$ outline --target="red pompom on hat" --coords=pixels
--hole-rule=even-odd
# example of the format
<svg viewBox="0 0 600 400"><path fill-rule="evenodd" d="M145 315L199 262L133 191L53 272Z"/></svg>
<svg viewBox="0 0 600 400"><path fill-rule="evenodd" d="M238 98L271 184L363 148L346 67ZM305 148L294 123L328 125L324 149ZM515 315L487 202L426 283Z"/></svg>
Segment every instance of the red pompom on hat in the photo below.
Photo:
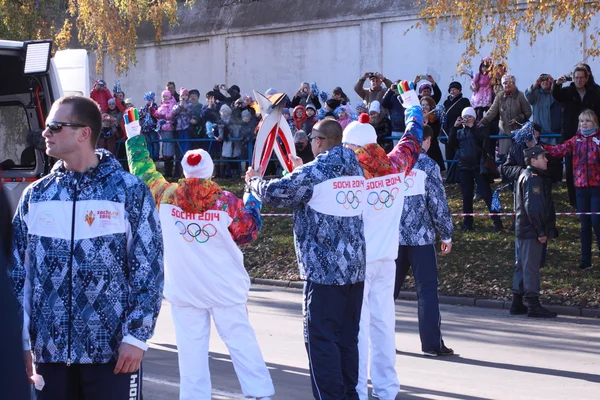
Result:
<svg viewBox="0 0 600 400"><path fill-rule="evenodd" d="M197 149L186 152L181 162L185 178L194 178L207 179L211 178L214 170L214 163L209 153L202 149Z"/></svg>
<svg viewBox="0 0 600 400"><path fill-rule="evenodd" d="M363 123L363 124L370 123L370 116L366 113L361 113L358 119L358 122Z"/></svg>
<svg viewBox="0 0 600 400"><path fill-rule="evenodd" d="M355 145L356 146L362 147L368 144L377 143L377 136L374 127L370 123L370 118L368 114L362 113L357 120L350 123L344 130L342 139L342 143Z"/></svg>

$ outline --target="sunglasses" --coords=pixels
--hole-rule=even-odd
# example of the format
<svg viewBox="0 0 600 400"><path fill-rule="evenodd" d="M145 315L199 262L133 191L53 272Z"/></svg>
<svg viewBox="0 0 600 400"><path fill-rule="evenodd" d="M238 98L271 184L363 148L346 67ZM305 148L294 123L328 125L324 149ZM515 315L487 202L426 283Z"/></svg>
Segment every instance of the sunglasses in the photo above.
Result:
<svg viewBox="0 0 600 400"><path fill-rule="evenodd" d="M310 136L309 135L308 140L310 144L313 140L314 139L319 139L323 140L327 139L325 137L317 136Z"/></svg>
<svg viewBox="0 0 600 400"><path fill-rule="evenodd" d="M64 126L69 127L75 127L79 128L86 127L86 125L79 124L75 123L59 122L54 122L54 121L46 124L46 128L53 134L55 134L61 131Z"/></svg>

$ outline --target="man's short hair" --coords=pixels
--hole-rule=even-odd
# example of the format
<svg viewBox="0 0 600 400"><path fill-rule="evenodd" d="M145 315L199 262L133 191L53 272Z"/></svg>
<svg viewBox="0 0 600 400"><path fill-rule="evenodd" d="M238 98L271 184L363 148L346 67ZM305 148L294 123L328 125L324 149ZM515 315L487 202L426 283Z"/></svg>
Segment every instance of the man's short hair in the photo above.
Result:
<svg viewBox="0 0 600 400"><path fill-rule="evenodd" d="M340 145L342 140L343 130L340 124L334 119L323 119L314 126L312 130L317 129L320 134L335 145Z"/></svg>
<svg viewBox="0 0 600 400"><path fill-rule="evenodd" d="M574 69L573 73L573 77L574 76L576 72L584 72L586 78L587 77L589 76L589 73L587 69L583 66L578 66Z"/></svg>
<svg viewBox="0 0 600 400"><path fill-rule="evenodd" d="M166 85L167 86L171 85L175 86L175 85L174 81L168 81Z"/></svg>
<svg viewBox="0 0 600 400"><path fill-rule="evenodd" d="M423 127L423 142L428 139L428 138L433 137L433 131L431 127L427 125L426 125L424 126Z"/></svg>
<svg viewBox="0 0 600 400"><path fill-rule="evenodd" d="M90 98L82 96L65 96L56 101L57 105L71 105L71 121L61 121L64 122L71 122L83 125L90 128L92 132L91 138L93 146L95 147L102 125L102 114L99 105L95 101Z"/></svg>
<svg viewBox="0 0 600 400"><path fill-rule="evenodd" d="M305 131L301 130L298 130L294 135L294 141L297 142L304 141L304 140L308 141L308 136Z"/></svg>

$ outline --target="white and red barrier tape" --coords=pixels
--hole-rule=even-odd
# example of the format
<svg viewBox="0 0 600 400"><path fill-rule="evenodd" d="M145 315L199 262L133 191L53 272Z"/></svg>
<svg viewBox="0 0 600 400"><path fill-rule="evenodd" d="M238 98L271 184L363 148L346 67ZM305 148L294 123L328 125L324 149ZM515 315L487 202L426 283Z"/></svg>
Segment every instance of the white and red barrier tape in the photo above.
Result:
<svg viewBox="0 0 600 400"><path fill-rule="evenodd" d="M456 217L465 217L469 216L478 217L504 216L515 216L517 213L456 213L450 215ZM592 215L600 215L600 212L557 212L556 215L559 216L569 216ZM272 214L266 213L268 214L261 214L261 216L266 217L292 217L294 214Z"/></svg>

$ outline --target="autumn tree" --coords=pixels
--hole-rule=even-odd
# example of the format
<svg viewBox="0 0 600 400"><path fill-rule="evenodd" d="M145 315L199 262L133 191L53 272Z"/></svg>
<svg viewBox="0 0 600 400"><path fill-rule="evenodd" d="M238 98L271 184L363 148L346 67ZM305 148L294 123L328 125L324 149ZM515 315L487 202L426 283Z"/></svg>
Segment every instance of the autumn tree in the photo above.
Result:
<svg viewBox="0 0 600 400"><path fill-rule="evenodd" d="M177 10L178 0L0 0L0 38L11 40L53 39L58 49L66 48L72 40L75 32L79 45L93 50L96 55L98 70L101 66L103 51L115 63L117 74L126 71L130 64L135 64L135 47L138 39L137 30L142 24L149 23L155 28L157 41L161 41L163 23L173 24L177 23ZM186 0L184 5L191 5L194 0Z"/></svg>
<svg viewBox="0 0 600 400"><path fill-rule="evenodd" d="M465 44L465 50L458 64L458 69L470 65L472 58L478 55L484 46L490 45L492 50L490 56L497 62L503 62L513 45L517 43L519 31L528 34L530 46L534 44L539 36L548 34L558 27L567 25L572 30L581 31L586 43L584 56L596 57L600 54L598 30L589 31L592 19L600 10L600 2L587 0L422 0L417 0L419 12L420 21L410 28L425 26L432 31L442 22L459 23L460 29L458 41Z"/></svg>

